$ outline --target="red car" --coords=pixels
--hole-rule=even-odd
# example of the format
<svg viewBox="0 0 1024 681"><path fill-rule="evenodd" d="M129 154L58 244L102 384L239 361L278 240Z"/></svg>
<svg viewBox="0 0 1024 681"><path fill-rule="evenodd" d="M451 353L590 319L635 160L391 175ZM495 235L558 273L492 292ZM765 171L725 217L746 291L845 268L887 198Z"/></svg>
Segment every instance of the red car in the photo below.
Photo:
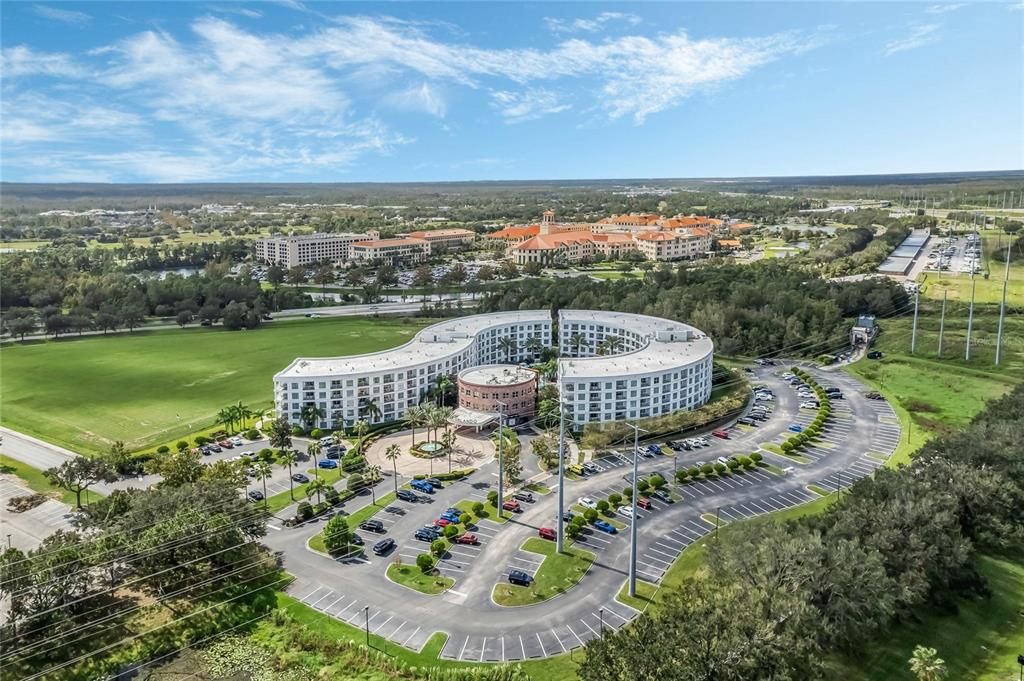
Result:
<svg viewBox="0 0 1024 681"><path fill-rule="evenodd" d="M711 434L715 437L723 439L729 439L729 434L727 431L719 429L720 430L714 430Z"/></svg>
<svg viewBox="0 0 1024 681"><path fill-rule="evenodd" d="M556 540L556 532L554 529L546 527L541 527L538 531L539 536L542 538L552 540Z"/></svg>
<svg viewBox="0 0 1024 681"><path fill-rule="evenodd" d="M434 525L438 527L445 527L452 523L448 519L440 518L434 521Z"/></svg>
<svg viewBox="0 0 1024 681"><path fill-rule="evenodd" d="M502 509L512 511L517 513L521 511L519 503L515 500L509 500L502 503Z"/></svg>
<svg viewBox="0 0 1024 681"><path fill-rule="evenodd" d="M228 449L230 449L234 447L233 443L228 440L223 440L218 442L218 445L223 448Z"/></svg>
<svg viewBox="0 0 1024 681"><path fill-rule="evenodd" d="M469 533L465 533L456 537L455 542L459 544L470 544L475 545L479 544L479 539L473 534Z"/></svg>
<svg viewBox="0 0 1024 681"><path fill-rule="evenodd" d="M648 510L652 508L651 502L648 498L644 497L640 497L637 501L636 506L642 509Z"/></svg>

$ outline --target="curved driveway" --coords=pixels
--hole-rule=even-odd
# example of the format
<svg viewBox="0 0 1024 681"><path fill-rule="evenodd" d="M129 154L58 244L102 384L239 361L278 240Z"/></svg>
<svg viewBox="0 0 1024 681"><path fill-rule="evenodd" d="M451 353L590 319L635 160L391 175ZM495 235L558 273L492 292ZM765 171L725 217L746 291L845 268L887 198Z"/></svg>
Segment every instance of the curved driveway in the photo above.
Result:
<svg viewBox="0 0 1024 681"><path fill-rule="evenodd" d="M607 628L619 628L639 614L615 598L627 578L629 549L628 530L613 536L589 533L580 544L598 555L593 568L570 592L540 604L515 608L499 607L489 599L494 584L504 581L510 567L534 572L542 557L517 549L540 526L555 526L556 493L541 497L507 524L480 521L481 547L455 547L439 567L457 582L444 596L426 596L387 581L383 573L392 561L412 562L428 546L411 538L414 531L460 499L482 500L497 483L494 462L464 481L452 483L422 504L397 503L377 515L400 546L392 556L362 558L344 564L306 549L305 542L320 529L320 524L271 532L265 543L286 553L286 568L297 577L289 589L296 598L328 615L362 628L368 613L370 632L418 651L436 630L448 635L441 657L471 661L510 661L558 655L581 646ZM803 452L806 464L762 450L766 462L784 470L780 475L761 469L670 487L681 499L671 506L660 503L638 519L638 574L642 580L657 583L685 547L713 531L716 510L724 522L769 513L820 498L808 485L831 490L845 486L881 467L899 442L899 425L888 403L863 398L861 384L847 374L812 370L822 384L840 386L846 399L833 401L834 416L819 443ZM815 412L799 410L795 392L768 369L761 369L757 378L775 389L776 401L772 418L758 428L733 427L731 439L678 456L678 465L756 451L763 443L784 441L791 423L809 423ZM604 471L566 484L566 506L582 495L602 497L629 484L630 458L623 453L598 460ZM639 461L641 476L660 471L669 479L676 463L672 457L660 456ZM369 544L377 538L362 532Z"/></svg>

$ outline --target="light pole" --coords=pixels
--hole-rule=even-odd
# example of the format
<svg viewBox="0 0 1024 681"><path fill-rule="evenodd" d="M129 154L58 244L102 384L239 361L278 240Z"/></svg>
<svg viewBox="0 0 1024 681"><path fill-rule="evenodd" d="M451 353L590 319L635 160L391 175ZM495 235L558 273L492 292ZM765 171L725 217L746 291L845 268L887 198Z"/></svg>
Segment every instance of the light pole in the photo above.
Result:
<svg viewBox="0 0 1024 681"><path fill-rule="evenodd" d="M600 608L599 607L600 629L601 636L605 635L604 634L604 617L603 619L604 607Z"/></svg>
<svg viewBox="0 0 1024 681"><path fill-rule="evenodd" d="M916 347L916 337L918 318L919 296L919 288L915 289L914 308L914 312L910 350L910 354L913 355Z"/></svg>
<svg viewBox="0 0 1024 681"><path fill-rule="evenodd" d="M634 430L633 464L632 479L632 504L633 512L630 525L630 543L628 592L630 597L636 597L636 574L637 552L637 532L638 516L636 512L638 493L637 487L638 439L639 433L642 429L634 424L626 424Z"/></svg>
<svg viewBox="0 0 1024 681"><path fill-rule="evenodd" d="M720 523L720 507L716 507L716 512L715 516L716 520L715 527L715 539L718 540L718 535Z"/></svg>
<svg viewBox="0 0 1024 681"><path fill-rule="evenodd" d="M369 607L368 605L364 606L365 624L366 640L366 644L369 649L370 643L369 618L368 611Z"/></svg>
<svg viewBox="0 0 1024 681"><path fill-rule="evenodd" d="M995 361L995 365L999 365L1001 357L1001 345L1003 333L1003 326L1006 304L1006 298L1010 265L1010 253L1013 243L1011 240L1007 245L1007 250L1003 284L1002 289L996 346Z"/></svg>
<svg viewBox="0 0 1024 681"><path fill-rule="evenodd" d="M559 420L558 465L559 476L558 481L558 492L555 525L556 529L556 551L561 554L564 550L564 520L563 515L564 511L565 459L565 428L561 389L561 366L558 362L558 379L559 394L558 398Z"/></svg>
<svg viewBox="0 0 1024 681"><path fill-rule="evenodd" d="M499 519L503 517L503 480L504 476L502 451L504 422L504 411L507 407L506 403L497 400L496 404L500 406L499 413L498 444L497 443L498 463L499 470L498 473L498 486L497 513Z"/></svg>

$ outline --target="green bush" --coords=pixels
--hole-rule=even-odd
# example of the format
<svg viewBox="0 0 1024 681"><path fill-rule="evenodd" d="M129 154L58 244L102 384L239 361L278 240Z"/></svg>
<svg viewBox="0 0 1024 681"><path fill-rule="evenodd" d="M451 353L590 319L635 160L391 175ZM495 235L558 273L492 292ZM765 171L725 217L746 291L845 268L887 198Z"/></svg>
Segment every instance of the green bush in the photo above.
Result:
<svg viewBox="0 0 1024 681"><path fill-rule="evenodd" d="M161 445L156 450L158 454L165 454L169 453L170 449L167 445Z"/></svg>
<svg viewBox="0 0 1024 681"><path fill-rule="evenodd" d="M640 479L636 481L636 487L639 492L644 492L648 490L650 486L647 480Z"/></svg>
<svg viewBox="0 0 1024 681"><path fill-rule="evenodd" d="M737 460L741 466L748 467L748 468L752 466L754 462L753 462L752 458L744 455L742 455L737 458Z"/></svg>
<svg viewBox="0 0 1024 681"><path fill-rule="evenodd" d="M569 538L574 539L578 538L583 532L582 526L571 523L566 527L565 532Z"/></svg>
<svg viewBox="0 0 1024 681"><path fill-rule="evenodd" d="M328 521L322 533L324 545L327 550L332 553L340 551L346 548L351 538L351 531L344 516L335 516Z"/></svg>
<svg viewBox="0 0 1024 681"><path fill-rule="evenodd" d="M329 509L330 505L325 501L321 501L313 506L314 515L319 515L323 513Z"/></svg>
<svg viewBox="0 0 1024 681"><path fill-rule="evenodd" d="M649 478L648 482L650 486L655 489L659 489L666 484L666 480L659 474L654 474Z"/></svg>
<svg viewBox="0 0 1024 681"><path fill-rule="evenodd" d="M762 461L764 456L760 453L758 452L755 452L751 453L750 458L753 462L758 463Z"/></svg>
<svg viewBox="0 0 1024 681"><path fill-rule="evenodd" d="M598 518L598 511L589 508L584 511L583 516L587 522L592 523Z"/></svg>
<svg viewBox="0 0 1024 681"><path fill-rule="evenodd" d="M432 554L439 558L443 556L447 551L447 542L442 539L437 539L432 542L430 546Z"/></svg>
<svg viewBox="0 0 1024 681"><path fill-rule="evenodd" d="M790 440L786 440L781 444L781 448L783 452L787 453L791 452L794 448L793 444Z"/></svg>
<svg viewBox="0 0 1024 681"><path fill-rule="evenodd" d="M467 513L462 513L459 517L459 523L463 525L463 526L467 526L471 521L471 516Z"/></svg>
<svg viewBox="0 0 1024 681"><path fill-rule="evenodd" d="M613 493L608 496L608 501L611 506L617 507L621 505L622 499L622 495L617 493Z"/></svg>
<svg viewBox="0 0 1024 681"><path fill-rule="evenodd" d="M688 477L688 471L685 469L680 469L675 472L675 479L681 483L686 481Z"/></svg>
<svg viewBox="0 0 1024 681"><path fill-rule="evenodd" d="M487 493L487 498L488 502L492 505L497 505L498 495L497 491L492 490Z"/></svg>
<svg viewBox="0 0 1024 681"><path fill-rule="evenodd" d="M480 517L484 510L484 504L481 502L474 502L472 506L472 512L476 517Z"/></svg>
<svg viewBox="0 0 1024 681"><path fill-rule="evenodd" d="M298 425L294 425L291 429L291 434L294 436L300 436L304 435L304 431L302 427Z"/></svg>
<svg viewBox="0 0 1024 681"><path fill-rule="evenodd" d="M610 505L607 500L602 499L598 500L596 505L598 512L603 513L609 510Z"/></svg>
<svg viewBox="0 0 1024 681"><path fill-rule="evenodd" d="M696 478L702 472L697 466L692 466L687 469L687 473L688 477L692 478Z"/></svg>
<svg viewBox="0 0 1024 681"><path fill-rule="evenodd" d="M720 475L727 471L729 469L726 465L719 462L714 463L714 469L716 473Z"/></svg>
<svg viewBox="0 0 1024 681"><path fill-rule="evenodd" d="M309 502L303 501L298 504L297 511L297 516L303 520L308 520L313 517L313 510L312 506Z"/></svg>
<svg viewBox="0 0 1024 681"><path fill-rule="evenodd" d="M319 428L314 428L310 431L309 436L314 439L320 439L323 435L323 431Z"/></svg>
<svg viewBox="0 0 1024 681"><path fill-rule="evenodd" d="M445 537L450 539L454 537L459 534L459 530L457 526L453 524L448 524L450 525L445 526L442 532Z"/></svg>
<svg viewBox="0 0 1024 681"><path fill-rule="evenodd" d="M208 444L212 441L208 436L200 435L196 437L195 436L194 441L197 446L202 446Z"/></svg>
<svg viewBox="0 0 1024 681"><path fill-rule="evenodd" d="M701 473L706 476L714 472L714 466L708 463L704 463L700 468Z"/></svg>
<svg viewBox="0 0 1024 681"><path fill-rule="evenodd" d="M623 489L623 498L628 501L632 499L632 486L628 486Z"/></svg>
<svg viewBox="0 0 1024 681"><path fill-rule="evenodd" d="M361 489L365 484L364 477L358 473L354 473L347 479L347 490L354 491Z"/></svg>
<svg viewBox="0 0 1024 681"><path fill-rule="evenodd" d="M340 501L340 495L338 491L333 487L329 487L325 493L324 497L327 503L333 506L338 504Z"/></svg>
<svg viewBox="0 0 1024 681"><path fill-rule="evenodd" d="M182 452L189 449L189 444L185 441L178 441L175 446L177 451Z"/></svg>
<svg viewBox="0 0 1024 681"><path fill-rule="evenodd" d="M434 559L429 555L425 553L417 554L416 563L417 567L424 573L428 572L434 567Z"/></svg>
<svg viewBox="0 0 1024 681"><path fill-rule="evenodd" d="M741 467L741 463L734 458L730 458L726 464L730 470L735 470Z"/></svg>
<svg viewBox="0 0 1024 681"><path fill-rule="evenodd" d="M245 432L245 438L252 440L256 440L260 439L261 435L260 431L254 428L249 430Z"/></svg>

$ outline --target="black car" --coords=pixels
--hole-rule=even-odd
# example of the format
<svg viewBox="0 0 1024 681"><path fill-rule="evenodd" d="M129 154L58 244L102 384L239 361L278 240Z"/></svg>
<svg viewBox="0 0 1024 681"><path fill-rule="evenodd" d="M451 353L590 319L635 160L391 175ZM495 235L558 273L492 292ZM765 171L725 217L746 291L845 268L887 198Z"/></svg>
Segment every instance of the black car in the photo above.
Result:
<svg viewBox="0 0 1024 681"><path fill-rule="evenodd" d="M669 504L674 503L674 501L669 494L662 490L656 490L650 494L651 496L660 500L665 503Z"/></svg>
<svg viewBox="0 0 1024 681"><path fill-rule="evenodd" d="M250 500L255 502L262 501L264 497L263 493L257 490L250 490L247 494L247 496Z"/></svg>
<svg viewBox="0 0 1024 681"><path fill-rule="evenodd" d="M350 544L358 546L364 546L364 541L360 535L353 533L350 537L349 542Z"/></svg>
<svg viewBox="0 0 1024 681"><path fill-rule="evenodd" d="M737 420L739 424L747 425L751 426L756 425L754 419L750 417L744 417Z"/></svg>
<svg viewBox="0 0 1024 681"><path fill-rule="evenodd" d="M417 502L419 499L418 495L411 491L402 489L397 492L397 497L398 499L410 502Z"/></svg>
<svg viewBox="0 0 1024 681"><path fill-rule="evenodd" d="M373 545L373 553L377 555L384 555L393 549L396 544L395 540L391 538L384 538Z"/></svg>
<svg viewBox="0 0 1024 681"><path fill-rule="evenodd" d="M212 443L208 446L211 451L215 453L219 453L223 451L221 447L217 444L216 443Z"/></svg>
<svg viewBox="0 0 1024 681"><path fill-rule="evenodd" d="M882 352L878 351L871 351L866 354L868 359L880 359L884 356Z"/></svg>
<svg viewBox="0 0 1024 681"><path fill-rule="evenodd" d="M414 538L421 541L432 542L439 537L439 533L435 530L427 528L421 528L414 533Z"/></svg>
<svg viewBox="0 0 1024 681"><path fill-rule="evenodd" d="M291 476L292 480L299 483L309 483L309 477L302 473L296 473Z"/></svg>
<svg viewBox="0 0 1024 681"><path fill-rule="evenodd" d="M437 478L433 477L425 479L425 482L429 484L435 488L435 489L439 489L443 487L442 482Z"/></svg>
<svg viewBox="0 0 1024 681"><path fill-rule="evenodd" d="M383 533L385 529L382 521L374 519L369 519L363 522L358 526L362 529L378 533Z"/></svg>
<svg viewBox="0 0 1024 681"><path fill-rule="evenodd" d="M525 586L529 586L532 581L532 577L527 573L523 571L514 569L509 572L508 578L510 583Z"/></svg>

